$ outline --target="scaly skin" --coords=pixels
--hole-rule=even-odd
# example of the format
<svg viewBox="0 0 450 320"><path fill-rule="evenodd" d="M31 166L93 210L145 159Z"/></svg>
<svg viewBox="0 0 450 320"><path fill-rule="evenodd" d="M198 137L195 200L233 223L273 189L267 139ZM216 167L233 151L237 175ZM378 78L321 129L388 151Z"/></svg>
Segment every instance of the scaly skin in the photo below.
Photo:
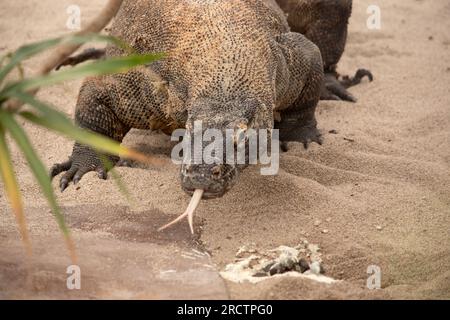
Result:
<svg viewBox="0 0 450 320"><path fill-rule="evenodd" d="M363 69L359 69L356 73L354 77L343 76L342 80L336 71L338 62L341 58L344 51L347 39L348 23L352 10L352 0L276 0L279 5L288 15L288 22L292 31L301 33L318 46L321 52L324 65L325 81L321 94L321 100L344 100L354 102L357 100L345 89L360 83L363 77L368 77L371 82L373 77L370 71Z"/></svg>
<svg viewBox="0 0 450 320"><path fill-rule="evenodd" d="M337 65L344 51L347 38L348 21L350 17L352 9L352 0L275 0L288 16L288 21L289 25L294 32L302 33L309 39L318 46L321 52L324 64L325 80L321 93L321 100L343 100L353 102L357 101L346 89L352 86L359 84L363 78L367 77L369 81L373 81L373 74L368 70L359 68L353 77L339 75L336 70ZM75 65L90 59L97 59L103 57L106 52L102 49L91 49L69 58L58 67L69 65Z"/></svg>
<svg viewBox="0 0 450 320"><path fill-rule="evenodd" d="M283 12L274 0L129 0L124 2L111 29L111 34L131 44L138 53L165 52L168 57L149 66L141 67L126 73L85 79L77 101L75 121L79 126L102 134L120 142L131 128L155 130L160 129L169 135L176 128L186 128L191 135L194 121L202 121L204 130L211 128L220 129L224 134L226 129L251 128L280 129L280 140L285 141L297 141L302 143L321 142L320 134L316 127L315 110L320 97L323 81L323 64L319 48L300 33L292 32ZM184 164L181 168L181 183L184 190L190 194L195 189L204 189L204 197L222 196L235 182L241 167L236 164L210 165L202 164L194 165ZM72 181L77 183L86 172L97 171L104 178L104 170L95 152L76 143L68 162L53 167L52 177L66 170L60 182L61 191ZM111 46L106 49L106 58L124 54L119 48ZM113 164L117 162L117 158L109 158Z"/></svg>

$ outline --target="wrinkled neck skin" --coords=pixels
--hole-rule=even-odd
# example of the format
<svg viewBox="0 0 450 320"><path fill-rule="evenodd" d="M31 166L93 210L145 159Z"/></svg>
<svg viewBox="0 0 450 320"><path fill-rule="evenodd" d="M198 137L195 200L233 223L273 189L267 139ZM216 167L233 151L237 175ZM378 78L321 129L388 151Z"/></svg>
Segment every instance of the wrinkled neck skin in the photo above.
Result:
<svg viewBox="0 0 450 320"><path fill-rule="evenodd" d="M235 185L241 171L249 165L249 143L247 134L253 130L266 129L270 131L273 127L273 118L272 109L254 98L245 97L223 100L208 98L203 98L195 100L188 109L188 118L186 124L186 132L184 138L188 149L183 149L183 163L181 167L181 185L184 191L191 195L197 189L204 190L203 198L208 199L221 197Z"/></svg>

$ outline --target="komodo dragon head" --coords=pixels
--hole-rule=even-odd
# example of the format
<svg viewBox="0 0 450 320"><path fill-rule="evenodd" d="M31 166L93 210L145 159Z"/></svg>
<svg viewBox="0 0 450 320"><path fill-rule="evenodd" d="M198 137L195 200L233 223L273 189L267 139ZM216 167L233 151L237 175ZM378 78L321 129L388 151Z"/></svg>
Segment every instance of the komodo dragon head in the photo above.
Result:
<svg viewBox="0 0 450 320"><path fill-rule="evenodd" d="M263 104L254 99L246 98L238 98L227 100L217 100L210 98L197 99L189 112L186 127L186 136L189 137L191 152L184 160L181 167L181 184L184 191L192 195L197 188L203 190L203 198L213 198L222 197L236 182L240 173L249 163L249 144L248 135L249 129L259 128L266 123L262 119L271 121ZM202 142L196 153L194 142L196 135ZM245 148L242 154L242 160L238 161L238 148Z"/></svg>

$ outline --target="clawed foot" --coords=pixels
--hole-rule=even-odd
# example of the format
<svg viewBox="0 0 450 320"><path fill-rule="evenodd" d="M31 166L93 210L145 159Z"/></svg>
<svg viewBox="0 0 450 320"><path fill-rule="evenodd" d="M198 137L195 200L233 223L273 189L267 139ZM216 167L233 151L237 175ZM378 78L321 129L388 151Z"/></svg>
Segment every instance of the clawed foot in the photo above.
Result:
<svg viewBox="0 0 450 320"><path fill-rule="evenodd" d="M69 160L63 163L53 165L50 171L50 175L51 179L63 172L66 173L61 177L59 186L62 193L69 185L72 181L74 185L78 183L85 174L92 171L96 171L100 179L107 180L107 170L102 166L95 167L83 166L78 166L74 164L72 160Z"/></svg>
<svg viewBox="0 0 450 320"><path fill-rule="evenodd" d="M69 185L72 181L74 185L78 183L87 172L97 172L98 177L106 181L108 169L104 166L115 165L119 159L111 156L105 157L107 163L104 164L99 158L96 152L84 146L76 145L73 153L69 160L65 162L53 165L50 171L50 175L51 179L63 172L65 172L63 176L61 177L59 186L62 193Z"/></svg>
<svg viewBox="0 0 450 320"><path fill-rule="evenodd" d="M319 130L315 127L305 127L292 129L286 134L280 134L280 147L283 152L289 151L288 142L298 142L302 143L305 149L308 149L309 145L314 142L320 145L324 144L323 143L323 139L321 134Z"/></svg>
<svg viewBox="0 0 450 320"><path fill-rule="evenodd" d="M373 81L373 77L372 73L368 70L364 69L359 69L356 73L354 77L344 76L340 79L338 73L326 73L325 76L324 86L322 88L321 96L321 100L333 100L354 102L358 101L347 90L347 89L360 83L364 77L368 77L369 81Z"/></svg>

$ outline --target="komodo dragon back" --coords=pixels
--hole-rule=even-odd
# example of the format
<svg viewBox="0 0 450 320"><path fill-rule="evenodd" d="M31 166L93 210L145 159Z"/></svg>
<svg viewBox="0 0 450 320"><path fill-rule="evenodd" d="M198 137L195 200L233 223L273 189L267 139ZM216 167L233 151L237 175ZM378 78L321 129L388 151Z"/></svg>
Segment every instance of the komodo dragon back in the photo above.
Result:
<svg viewBox="0 0 450 320"><path fill-rule="evenodd" d="M289 31L285 15L274 1L270 0L180 0L126 0L111 29L111 34L120 38L134 47L138 53L166 52L167 58L152 65L152 69L166 81L170 87L170 91L174 96L172 100L182 103L207 95L227 95L236 96L240 94L243 87L261 98L265 98L268 103L273 102L273 92L267 89L273 85L277 62L272 53L275 37ZM115 47L109 47L106 54L110 56L124 54L121 50Z"/></svg>

